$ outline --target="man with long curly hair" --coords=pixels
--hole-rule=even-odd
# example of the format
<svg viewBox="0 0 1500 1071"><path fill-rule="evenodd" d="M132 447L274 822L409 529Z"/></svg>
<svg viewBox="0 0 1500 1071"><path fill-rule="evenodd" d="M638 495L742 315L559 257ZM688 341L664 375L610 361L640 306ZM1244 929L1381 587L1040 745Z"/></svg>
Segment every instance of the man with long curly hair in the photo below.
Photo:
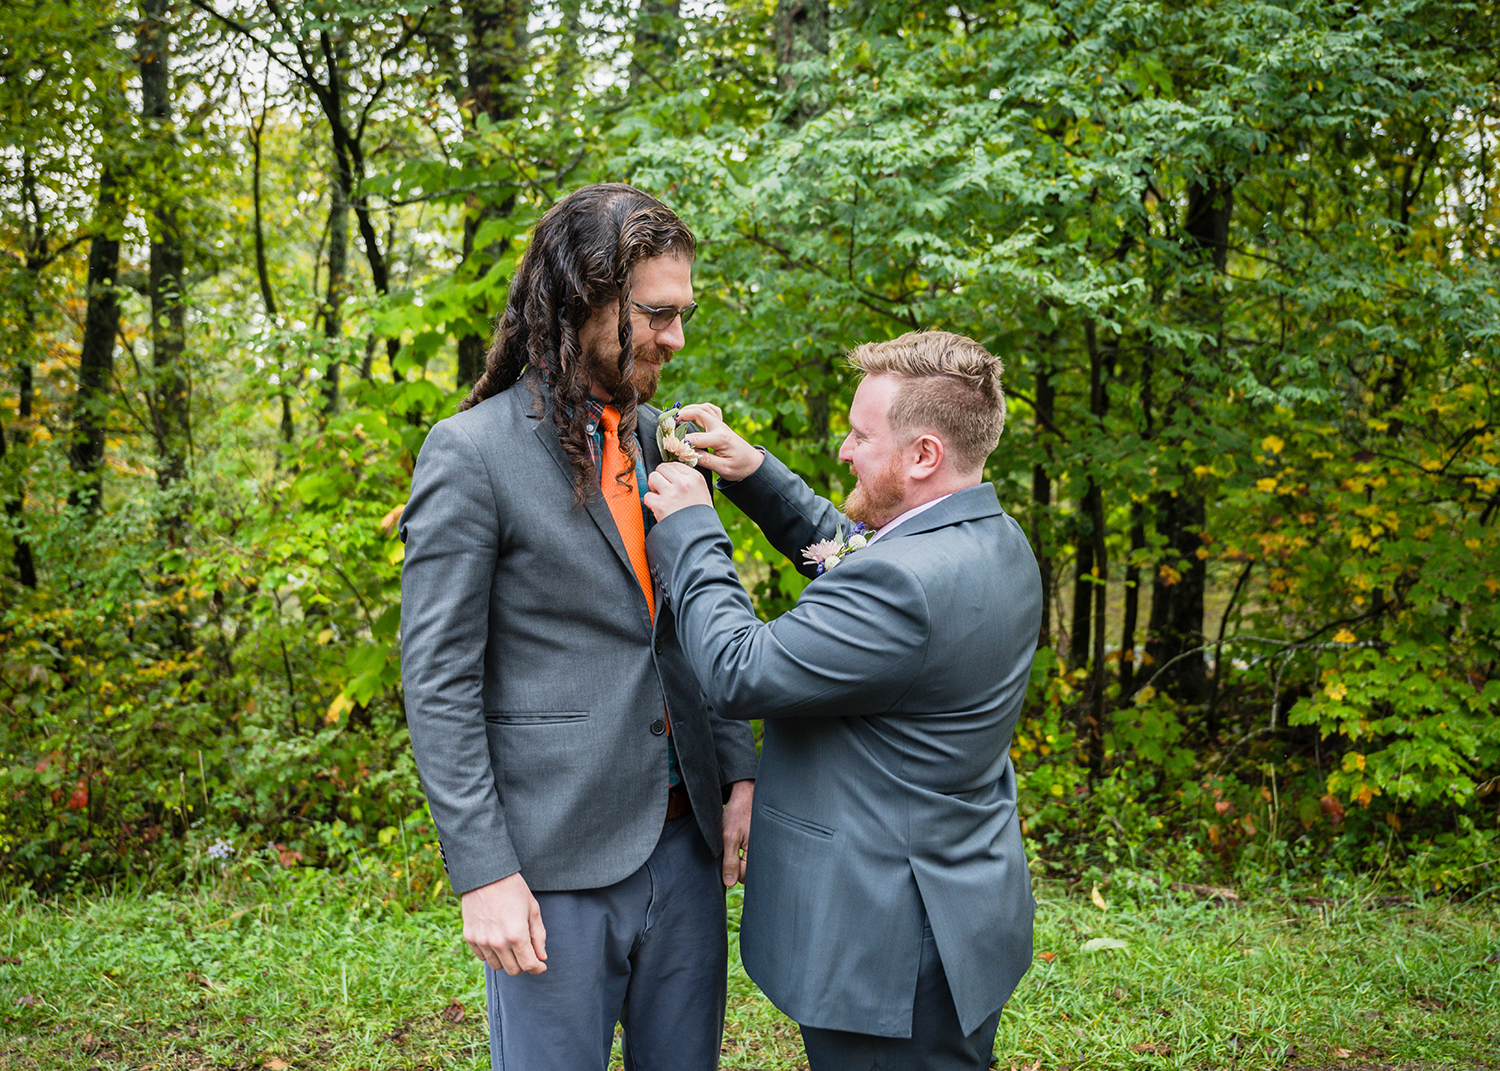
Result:
<svg viewBox="0 0 1500 1071"><path fill-rule="evenodd" d="M651 521L640 502L648 474L661 460L653 433L659 412L648 405L663 367L684 345L684 325L695 309L690 272L697 245L687 226L660 201L625 184L601 184L574 191L543 215L517 268L483 375L455 415L434 425L421 451L401 526L404 542L402 633L403 678L412 743L453 888L461 897L465 942L485 965L493 1067L499 1069L605 1069L617 1021L623 1025L627 1068L716 1068L725 1006L726 944L724 890L741 878L756 758L749 727L719 718L703 698L645 565L644 535Z"/></svg>

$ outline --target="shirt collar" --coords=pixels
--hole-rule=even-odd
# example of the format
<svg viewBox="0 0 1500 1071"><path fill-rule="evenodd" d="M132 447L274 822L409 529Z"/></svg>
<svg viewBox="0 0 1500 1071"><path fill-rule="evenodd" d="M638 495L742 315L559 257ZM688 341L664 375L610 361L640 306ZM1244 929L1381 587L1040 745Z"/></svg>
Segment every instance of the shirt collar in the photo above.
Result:
<svg viewBox="0 0 1500 1071"><path fill-rule="evenodd" d="M952 493L927 501L903 513L880 528L868 542L872 543L889 533L901 524L913 518L943 501Z"/></svg>

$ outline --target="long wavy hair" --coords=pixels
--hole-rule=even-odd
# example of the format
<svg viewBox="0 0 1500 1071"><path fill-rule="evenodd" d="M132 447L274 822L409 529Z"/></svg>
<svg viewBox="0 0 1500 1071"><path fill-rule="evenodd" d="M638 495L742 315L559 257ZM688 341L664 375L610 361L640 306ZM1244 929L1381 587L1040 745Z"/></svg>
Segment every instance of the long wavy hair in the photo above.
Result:
<svg viewBox="0 0 1500 1071"><path fill-rule="evenodd" d="M636 262L669 254L694 259L696 239L679 217L657 199L625 183L606 183L583 187L557 202L540 220L511 280L506 307L486 356L486 369L459 408L465 410L517 383L528 364L541 371L545 396L537 399L539 416L550 414L573 472L575 507L582 504L597 481L587 439L587 401L591 385L579 341L579 332L596 309L618 303L619 383L615 402L620 411L619 437L626 454L634 458L637 394L633 381L634 352L630 310L630 273Z"/></svg>

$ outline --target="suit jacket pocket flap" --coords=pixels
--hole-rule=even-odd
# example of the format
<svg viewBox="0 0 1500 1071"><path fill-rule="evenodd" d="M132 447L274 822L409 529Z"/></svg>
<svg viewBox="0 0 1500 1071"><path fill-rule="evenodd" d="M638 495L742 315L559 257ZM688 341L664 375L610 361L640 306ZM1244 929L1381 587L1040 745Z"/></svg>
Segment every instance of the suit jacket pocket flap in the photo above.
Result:
<svg viewBox="0 0 1500 1071"><path fill-rule="evenodd" d="M539 725L586 721L590 714L584 711L526 712L494 712L486 711L485 721L499 724L520 725Z"/></svg>

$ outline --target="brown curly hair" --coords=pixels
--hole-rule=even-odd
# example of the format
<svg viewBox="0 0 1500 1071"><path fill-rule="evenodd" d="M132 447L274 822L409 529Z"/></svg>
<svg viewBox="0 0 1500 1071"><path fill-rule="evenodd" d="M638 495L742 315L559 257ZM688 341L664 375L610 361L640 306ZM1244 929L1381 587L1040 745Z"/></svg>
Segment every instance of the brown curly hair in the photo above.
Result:
<svg viewBox="0 0 1500 1071"><path fill-rule="evenodd" d="M697 241L679 217L657 199L625 183L603 183L580 188L556 203L540 220L511 280L506 307L486 356L486 369L459 407L463 411L517 383L528 364L541 371L546 397L537 399L539 415L549 413L574 474L575 506L582 504L596 481L587 439L589 380L578 333L596 309L618 302L619 386L615 401L620 411L619 436L627 455L634 457L637 396L633 382L634 352L630 310L630 272L639 261L670 254L693 260Z"/></svg>

